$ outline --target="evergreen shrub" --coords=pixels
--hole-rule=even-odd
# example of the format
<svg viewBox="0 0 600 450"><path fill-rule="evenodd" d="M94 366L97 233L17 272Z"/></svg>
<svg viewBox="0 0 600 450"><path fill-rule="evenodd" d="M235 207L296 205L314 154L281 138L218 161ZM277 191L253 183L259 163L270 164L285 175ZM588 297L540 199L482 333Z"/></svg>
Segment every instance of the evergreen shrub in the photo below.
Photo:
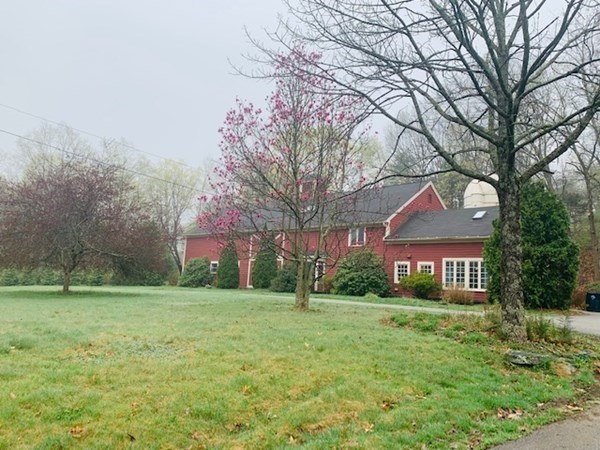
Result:
<svg viewBox="0 0 600 450"><path fill-rule="evenodd" d="M286 292L291 293L295 292L297 279L297 265L292 263L288 263L283 265L281 269L277 270L276 275L271 282L270 290L274 292Z"/></svg>
<svg viewBox="0 0 600 450"><path fill-rule="evenodd" d="M363 296L368 293L372 293L382 297L389 295L390 289L389 279L383 265L382 259L370 249L353 252L347 255L340 265L333 279L332 286L332 292L336 294L358 296Z"/></svg>
<svg viewBox="0 0 600 450"><path fill-rule="evenodd" d="M442 288L441 284L436 281L434 275L420 272L415 272L401 279L399 284L402 288L411 292L416 297L422 299L428 299L432 295L440 292Z"/></svg>
<svg viewBox="0 0 600 450"><path fill-rule="evenodd" d="M548 191L542 183L532 182L523 186L521 197L521 213L523 264L523 276L525 307L532 308L565 309L570 306L571 296L576 284L579 261L579 248L571 238L569 233L570 219L566 207L556 195ZM499 224L495 222L494 231L486 243L484 253L489 280L488 287L488 300L493 301L503 301L500 297L500 235Z"/></svg>
<svg viewBox="0 0 600 450"><path fill-rule="evenodd" d="M254 288L261 289L266 289L270 287L272 281L277 274L277 270L278 268L274 237L272 235L268 235L261 240L260 249L252 266L252 284Z"/></svg>
<svg viewBox="0 0 600 450"><path fill-rule="evenodd" d="M195 258L188 261L182 274L179 279L179 286L184 287L190 287L192 288L203 287L212 282L213 276L210 272L210 262L208 258L204 257L202 258Z"/></svg>
<svg viewBox="0 0 600 450"><path fill-rule="evenodd" d="M230 243L222 250L217 271L217 287L223 289L235 289L239 288L239 270L237 253L234 245Z"/></svg>

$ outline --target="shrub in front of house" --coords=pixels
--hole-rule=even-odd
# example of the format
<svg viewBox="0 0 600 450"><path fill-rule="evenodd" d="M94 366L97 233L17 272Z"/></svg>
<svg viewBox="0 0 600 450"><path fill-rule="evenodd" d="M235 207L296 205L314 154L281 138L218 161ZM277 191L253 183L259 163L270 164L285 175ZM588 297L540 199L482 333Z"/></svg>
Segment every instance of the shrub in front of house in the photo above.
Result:
<svg viewBox="0 0 600 450"><path fill-rule="evenodd" d="M217 287L223 289L235 289L239 288L239 269L237 253L234 245L231 243L224 247L220 256L217 272Z"/></svg>
<svg viewBox="0 0 600 450"><path fill-rule="evenodd" d="M260 249L252 266L252 284L254 288L261 289L266 289L270 287L272 281L277 274L278 265L277 262L277 254L275 248L274 236L270 235L262 238L260 245Z"/></svg>
<svg viewBox="0 0 600 450"><path fill-rule="evenodd" d="M270 290L274 292L284 292L291 293L295 292L296 287L297 273L297 265L292 263L288 263L283 265L281 269L277 270L276 275L271 282Z"/></svg>
<svg viewBox="0 0 600 450"><path fill-rule="evenodd" d="M444 290L442 298L445 302L449 304L470 305L474 303L473 293L467 290L460 286L452 286L454 287L449 287Z"/></svg>
<svg viewBox="0 0 600 450"><path fill-rule="evenodd" d="M389 295L390 289L389 279L383 265L382 259L371 250L363 250L350 253L341 263L333 279L332 286L332 292L336 294L358 296L363 296L368 293L372 293L382 297Z"/></svg>
<svg viewBox="0 0 600 450"><path fill-rule="evenodd" d="M196 258L189 260L185 266L185 269L179 279L179 286L195 288L204 286L211 283L213 277L210 271L210 261L205 257L203 258Z"/></svg>
<svg viewBox="0 0 600 450"><path fill-rule="evenodd" d="M442 288L441 284L436 281L434 275L420 272L415 272L401 279L399 284L402 288L411 292L416 297L422 299L428 299L434 294L439 292Z"/></svg>

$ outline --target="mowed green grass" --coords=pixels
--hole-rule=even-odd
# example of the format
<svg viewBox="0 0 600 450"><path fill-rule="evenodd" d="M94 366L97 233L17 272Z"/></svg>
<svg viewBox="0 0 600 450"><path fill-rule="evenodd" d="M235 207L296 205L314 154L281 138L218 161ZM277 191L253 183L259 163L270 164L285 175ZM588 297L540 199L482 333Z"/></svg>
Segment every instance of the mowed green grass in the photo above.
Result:
<svg viewBox="0 0 600 450"><path fill-rule="evenodd" d="M482 448L511 438L559 416L558 409L547 406L554 399L570 399L575 393L574 378L560 378L549 371L506 368L502 361L503 348L489 348L478 343L466 344L433 335L383 325L379 320L392 314L380 309L320 304L310 313L293 312L291 300L249 297L233 291L150 288L74 288L76 294L64 297L54 288L21 288L0 288L0 449L227 448L368 448L413 449ZM522 411L515 420L498 418L498 409ZM581 371L579 383L591 382L591 376Z"/></svg>

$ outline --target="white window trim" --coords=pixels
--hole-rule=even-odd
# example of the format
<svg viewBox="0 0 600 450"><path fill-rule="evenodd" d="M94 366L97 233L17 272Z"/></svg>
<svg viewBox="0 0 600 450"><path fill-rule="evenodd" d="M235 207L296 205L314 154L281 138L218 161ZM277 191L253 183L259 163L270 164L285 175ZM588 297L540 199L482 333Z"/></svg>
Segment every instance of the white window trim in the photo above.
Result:
<svg viewBox="0 0 600 450"><path fill-rule="evenodd" d="M250 288L253 289L253 285L250 284L251 278L252 269L252 265L255 261L255 259L254 258L250 258L248 263L248 267L247 280L246 287L250 289Z"/></svg>
<svg viewBox="0 0 600 450"><path fill-rule="evenodd" d="M367 228L365 227L354 227L349 229L348 236L348 247L362 247L366 245L367 239ZM363 242L361 243L357 243L353 244L352 241L352 230L362 229L363 231Z"/></svg>
<svg viewBox="0 0 600 450"><path fill-rule="evenodd" d="M327 272L327 266L325 260L321 259L319 259L315 262L314 267L314 285L313 287L315 290L318 289L318 284L323 281L324 276ZM318 265L322 263L323 271L323 276L320 278L318 278Z"/></svg>
<svg viewBox="0 0 600 450"><path fill-rule="evenodd" d="M481 264L485 262L483 258L442 258L442 283L443 289L447 289L446 283L446 261L460 261L465 262L465 286L461 288L467 291L478 292L485 292L488 290L480 288L475 289L469 288L469 262L479 262L479 285L481 285ZM487 280L489 283L489 278Z"/></svg>
<svg viewBox="0 0 600 450"><path fill-rule="evenodd" d="M401 265L406 265L407 267L407 276L410 275L411 270L411 266L410 261L395 261L394 264L394 283L397 284L401 281L400 280L398 276L398 267Z"/></svg>
<svg viewBox="0 0 600 450"><path fill-rule="evenodd" d="M430 265L432 269L431 274L435 274L435 266L434 262L424 261L421 261L417 262L417 271L420 272L421 272L421 267L424 265Z"/></svg>
<svg viewBox="0 0 600 450"><path fill-rule="evenodd" d="M219 262L220 261L210 261L210 265L209 268L210 272L212 275L216 275L218 270ZM214 272L212 271L212 267L214 263L216 266L216 268Z"/></svg>

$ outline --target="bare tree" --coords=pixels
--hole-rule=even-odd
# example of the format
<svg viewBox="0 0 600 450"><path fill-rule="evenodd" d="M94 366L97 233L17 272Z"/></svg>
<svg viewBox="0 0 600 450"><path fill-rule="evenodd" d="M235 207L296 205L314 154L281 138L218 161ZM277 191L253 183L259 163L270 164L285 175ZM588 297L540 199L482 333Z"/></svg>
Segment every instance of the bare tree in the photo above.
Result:
<svg viewBox="0 0 600 450"><path fill-rule="evenodd" d="M598 189L600 186L600 179L598 178L600 170L600 121L594 119L590 128L581 136L579 141L574 145L572 150L574 157L570 164L583 181L585 190L586 209L591 247L592 263L592 274L594 281L600 280L600 248L596 225L596 220L595 209Z"/></svg>
<svg viewBox="0 0 600 450"><path fill-rule="evenodd" d="M148 200L153 218L160 228L166 239L169 252L180 274L182 270L182 263L179 245L182 238L184 225L192 220L194 206L197 199L201 194L201 187L204 177L203 171L198 168L187 167L183 164L175 161L165 160L158 164L152 164L146 162L140 166L145 176L139 179L142 195Z"/></svg>
<svg viewBox="0 0 600 450"><path fill-rule="evenodd" d="M499 197L502 242L501 287L503 327L505 334L516 341L526 339L523 302L522 259L519 204L521 186L571 147L596 113L600 105L598 55L594 52L581 59L579 49L590 45L599 35L598 3L594 0L568 0L558 5L545 0L488 0L301 0L288 3L292 17L272 36L279 45L291 45L299 40L309 43L323 52L324 57L305 70L335 83L339 90L364 98L372 109L403 128L425 137L434 151L445 160L450 169L495 186ZM566 109L539 111L540 120L533 121L524 107L531 97L553 98L561 91L568 92L583 76L595 85L590 96L573 98ZM497 178L492 178L489 172L464 166L456 156L471 152L484 154ZM464 142L472 142L472 147L456 149L443 132L451 126L462 133ZM531 145L551 135L554 146L542 156L532 156ZM404 120L397 112L401 107L412 114ZM257 43L267 58L274 54L265 46ZM531 158L528 164L520 164L526 151Z"/></svg>

